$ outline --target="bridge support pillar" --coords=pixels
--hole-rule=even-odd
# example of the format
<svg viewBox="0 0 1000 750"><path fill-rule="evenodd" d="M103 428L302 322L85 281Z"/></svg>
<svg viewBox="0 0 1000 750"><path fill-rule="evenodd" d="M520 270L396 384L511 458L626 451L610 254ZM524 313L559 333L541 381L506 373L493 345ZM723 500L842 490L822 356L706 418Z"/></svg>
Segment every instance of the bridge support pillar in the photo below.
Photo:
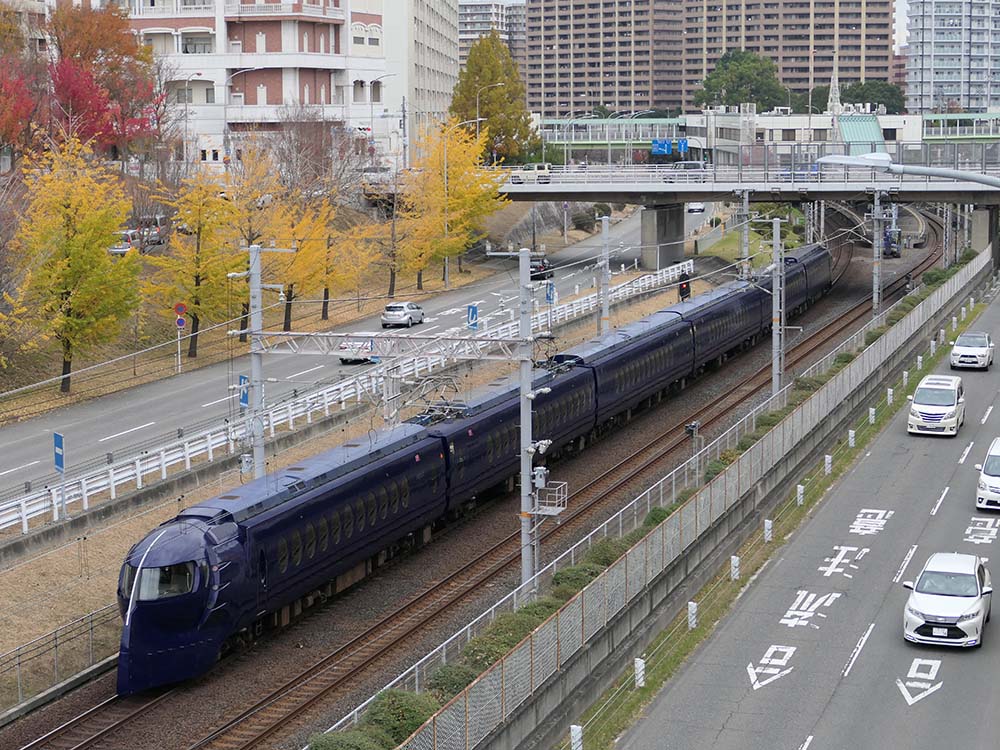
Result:
<svg viewBox="0 0 1000 750"><path fill-rule="evenodd" d="M974 209L972 220L972 247L978 249L989 243L991 247L994 273L1000 270L1000 207L995 206Z"/></svg>
<svg viewBox="0 0 1000 750"><path fill-rule="evenodd" d="M644 206L641 216L641 264L644 269L654 271L664 268L683 259L685 238L685 204Z"/></svg>

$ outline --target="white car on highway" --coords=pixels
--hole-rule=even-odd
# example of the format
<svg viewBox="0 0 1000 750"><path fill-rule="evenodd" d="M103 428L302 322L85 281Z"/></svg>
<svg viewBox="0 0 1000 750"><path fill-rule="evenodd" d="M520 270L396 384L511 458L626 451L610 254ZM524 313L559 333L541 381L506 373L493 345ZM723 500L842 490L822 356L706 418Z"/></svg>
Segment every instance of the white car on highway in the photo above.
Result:
<svg viewBox="0 0 1000 750"><path fill-rule="evenodd" d="M977 483L976 504L977 509L1000 509L1000 438L995 438L992 442L982 464L976 464L975 468L981 472Z"/></svg>
<svg viewBox="0 0 1000 750"><path fill-rule="evenodd" d="M924 377L918 385L913 395L907 398L911 401L907 424L908 433L931 433L956 435L964 423L965 411L965 402L963 385L961 377L933 374Z"/></svg>
<svg viewBox="0 0 1000 750"><path fill-rule="evenodd" d="M960 335L955 341L951 341L952 349L950 355L950 366L953 370L962 367L982 368L988 370L993 363L994 353L994 343L988 333L980 331L969 331Z"/></svg>
<svg viewBox="0 0 1000 750"><path fill-rule="evenodd" d="M992 588L990 575L984 564L984 560L976 555L956 553L935 553L928 559L916 582L906 581L902 585L911 591L903 613L903 636L908 641L927 644L977 647L982 645L984 629L990 618Z"/></svg>

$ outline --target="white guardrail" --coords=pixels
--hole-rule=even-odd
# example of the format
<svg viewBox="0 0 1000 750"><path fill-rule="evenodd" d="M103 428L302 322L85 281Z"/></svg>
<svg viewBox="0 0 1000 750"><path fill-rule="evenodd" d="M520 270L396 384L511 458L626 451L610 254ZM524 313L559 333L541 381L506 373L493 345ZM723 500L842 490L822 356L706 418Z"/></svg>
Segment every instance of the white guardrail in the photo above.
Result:
<svg viewBox="0 0 1000 750"><path fill-rule="evenodd" d="M20 526L22 534L28 534L30 519L51 515L51 521L58 521L63 501L67 510L75 504L87 511L92 499L105 493L114 501L124 484L130 489L141 489L150 483L166 479L170 470L180 467L188 471L195 460L211 462L220 457L234 454L244 434L244 425L235 426L223 423L187 438L144 451L139 455L67 478L64 483L54 482L37 491L0 503L0 529ZM311 424L318 413L327 418L332 409L346 409L347 403L379 398L388 366L381 365L356 376L272 407L264 414L264 428L272 438L280 425L294 431L297 423ZM689 260L610 288L610 300L614 304L672 283L683 273L693 273L693 261ZM600 295L595 293L532 315L532 331L542 331L600 309ZM425 356L410 358L393 364L404 378L420 376L450 363L447 357L430 352ZM518 336L518 324L515 320L478 334L500 339Z"/></svg>

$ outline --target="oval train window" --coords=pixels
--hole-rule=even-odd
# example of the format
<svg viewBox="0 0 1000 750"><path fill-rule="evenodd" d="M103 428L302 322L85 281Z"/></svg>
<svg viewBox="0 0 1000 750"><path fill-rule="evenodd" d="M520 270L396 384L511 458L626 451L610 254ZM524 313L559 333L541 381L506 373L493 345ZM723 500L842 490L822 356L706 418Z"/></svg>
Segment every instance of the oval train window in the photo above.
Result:
<svg viewBox="0 0 1000 750"><path fill-rule="evenodd" d="M305 531L305 555L306 559L311 559L315 556L316 548L316 536L315 529L312 523L307 523Z"/></svg>
<svg viewBox="0 0 1000 750"><path fill-rule="evenodd" d="M281 537L278 542L278 567L280 573L284 573L287 571L289 559L289 553L288 544L285 538Z"/></svg>
<svg viewBox="0 0 1000 750"><path fill-rule="evenodd" d="M324 553L327 549L328 545L329 533L328 523L326 517L321 517L317 525L318 529L318 533L319 549L320 553Z"/></svg>
<svg viewBox="0 0 1000 750"><path fill-rule="evenodd" d="M302 540L300 532L296 530L292 533L291 540L291 560L293 565L296 566L300 565L302 560Z"/></svg>

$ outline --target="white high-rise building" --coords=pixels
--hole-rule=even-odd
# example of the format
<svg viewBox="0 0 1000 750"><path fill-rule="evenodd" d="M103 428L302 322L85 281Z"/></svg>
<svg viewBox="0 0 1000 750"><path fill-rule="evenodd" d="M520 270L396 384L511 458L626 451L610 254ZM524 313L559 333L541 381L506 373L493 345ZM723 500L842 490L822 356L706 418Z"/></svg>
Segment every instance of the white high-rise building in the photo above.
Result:
<svg viewBox="0 0 1000 750"><path fill-rule="evenodd" d="M964 111L983 111L1000 106L1000 0L911 0L909 6L908 35L906 66L906 106L910 113L952 108Z"/></svg>
<svg viewBox="0 0 1000 750"><path fill-rule="evenodd" d="M308 0L284 4L246 4L222 0L129 0L131 25L170 74L167 90L171 101L180 104L186 159L221 165L243 132L276 130L305 108L308 117L366 132L373 122L376 141L386 140L387 128L374 116L385 101L379 77L385 74L385 42L382 24L382 0Z"/></svg>
<svg viewBox="0 0 1000 750"><path fill-rule="evenodd" d="M411 144L421 128L431 127L446 120L459 70L458 55L459 41L459 0L391 0L391 9L384 15L386 72L385 85L385 117L397 125L405 125L405 133L399 132ZM405 100L405 123L400 122Z"/></svg>
<svg viewBox="0 0 1000 750"><path fill-rule="evenodd" d="M510 39L508 20L508 11L510 3L508 0L460 0L459 11L459 59L460 67L464 68L470 48L479 38L488 34L495 29L503 42L509 45Z"/></svg>

